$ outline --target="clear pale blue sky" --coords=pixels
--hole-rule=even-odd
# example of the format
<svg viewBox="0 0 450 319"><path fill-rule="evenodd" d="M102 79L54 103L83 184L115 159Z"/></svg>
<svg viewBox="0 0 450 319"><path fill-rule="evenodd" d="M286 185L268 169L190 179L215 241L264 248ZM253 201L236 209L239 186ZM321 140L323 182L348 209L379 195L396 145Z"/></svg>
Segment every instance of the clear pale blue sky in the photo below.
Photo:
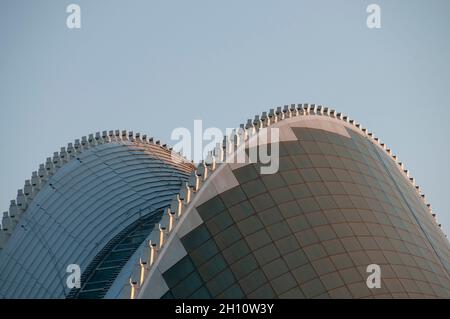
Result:
<svg viewBox="0 0 450 319"><path fill-rule="evenodd" d="M144 132L168 142L173 128L181 126L192 128L194 119L203 119L205 126L232 127L271 107L300 102L324 104L346 113L380 136L403 160L427 195L446 231L450 230L449 169L450 67L450 0L427 0L365 1L361 0L261 1L168 1L112 1L100 0L44 1L2 0L0 4L0 192L0 210L6 210L16 191L45 158L74 139L93 132L118 128ZM366 6L371 3L380 3L382 11L382 29L370 31L366 26ZM65 7L71 3L80 4L82 12L82 29L67 30Z"/></svg>

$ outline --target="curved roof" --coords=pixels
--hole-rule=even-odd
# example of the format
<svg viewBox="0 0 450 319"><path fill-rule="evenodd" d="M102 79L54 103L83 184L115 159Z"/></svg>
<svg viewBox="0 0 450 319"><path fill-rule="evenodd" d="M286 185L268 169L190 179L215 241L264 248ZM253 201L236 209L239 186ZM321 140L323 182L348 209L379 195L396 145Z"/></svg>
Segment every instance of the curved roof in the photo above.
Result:
<svg viewBox="0 0 450 319"><path fill-rule="evenodd" d="M380 139L352 119L327 107L313 104L292 104L265 112L242 125L236 136L228 137L196 168L192 165L149 154L161 152L167 155L168 148L136 134L119 131L93 135L63 149L32 175L31 181L26 181L24 189L19 191L17 201L12 201L10 210L3 219L0 243L1 252L0 261L0 296L46 296L53 292L62 298L68 293L68 289L61 289L65 271L62 267L72 262L65 252L81 232L86 236L74 252L77 260L82 260L82 270L88 268L84 278L92 278L113 253L142 225L150 226L155 220L159 220L154 230L136 245L109 280L107 297L139 297L139 293L150 288L155 263L159 263L174 235L173 229L179 231L188 224L182 220L195 208L191 203L209 192L207 184L212 183L228 165L224 165L230 149L234 150L262 129L269 126L282 128L285 123L305 118L309 120L320 118L338 121L370 140L398 169L399 176L416 191L417 197L427 206L431 216L436 217L421 190L404 165ZM39 276L29 272L42 258L46 267ZM16 287L11 283L18 280L11 275L27 278ZM73 209L73 203L81 198L87 200ZM73 191L70 196L63 196L67 190ZM13 262L5 262L5 253ZM163 162L155 165L155 159ZM54 277L55 269L60 276ZM12 271L18 267L23 271ZM161 171L162 167L171 169ZM116 208L111 216L112 207ZM154 146L149 152L148 146ZM54 210L48 211L54 205ZM153 227L147 227L147 232ZM99 240L96 244L94 237Z"/></svg>
<svg viewBox="0 0 450 319"><path fill-rule="evenodd" d="M186 163L180 155L174 153L164 145L132 132L110 131L84 137L58 152L35 172L30 180L26 180L24 189L18 191L17 201L11 201L10 212L5 212L2 222L0 260L0 296L13 298L56 297L65 297L69 291L65 282L67 264L78 264L83 272L107 243L120 233L123 229L144 217L159 217L163 208L168 205L173 195L177 193L182 182L195 167L190 163Z"/></svg>
<svg viewBox="0 0 450 319"><path fill-rule="evenodd" d="M121 294L115 296L136 298L153 294L148 292L152 289L152 275L157 271L153 265L161 261L163 255L169 253L170 247L166 247L176 235L174 233L183 229L183 225L178 225L184 221L184 215L195 209L193 201L197 201L199 194L203 193L202 197L209 192L207 185L218 176L221 169L226 167L227 150L236 150L245 141L259 132L262 128L271 127L283 127L285 122L297 120L303 118L310 120L315 119L327 119L336 120L367 138L374 144L391 160L393 165L397 166L399 176L415 190L419 199L426 205L437 226L442 227L436 220L436 215L431 209L431 205L426 202L425 196L410 173L389 147L371 132L349 117L330 108L313 104L293 104L272 109L268 112L263 112L261 116L256 115L254 119L249 119L246 124L240 124L240 132L236 132L235 136L224 137L224 143L217 146L215 150L209 154L207 161L199 166L199 170L193 173L190 178L196 181L186 186L182 186L178 199L173 201L171 206L160 222L160 229L156 229L149 237L151 248L149 249L148 244L142 244L130 261L134 266L124 267L122 273L122 281L127 275L130 279L123 285ZM159 257L149 258L152 252ZM178 216L171 221L170 214ZM145 262L153 259L153 263ZM448 272L450 266L446 264ZM442 230L441 235L446 237ZM162 233L161 228L166 229ZM434 241L430 239L432 246ZM199 200L203 202L203 197ZM174 223L169 227L169 223Z"/></svg>

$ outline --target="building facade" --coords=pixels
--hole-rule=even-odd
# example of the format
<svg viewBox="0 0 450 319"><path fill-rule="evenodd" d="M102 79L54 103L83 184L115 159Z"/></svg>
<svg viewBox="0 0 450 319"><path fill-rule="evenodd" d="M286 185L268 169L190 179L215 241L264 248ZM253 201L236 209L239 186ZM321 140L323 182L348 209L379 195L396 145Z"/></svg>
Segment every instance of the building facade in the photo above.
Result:
<svg viewBox="0 0 450 319"><path fill-rule="evenodd" d="M149 212L131 219L126 213L137 200L129 193L116 192L114 206L123 207L116 217L121 222L109 223L111 230L108 237L96 230L108 227L99 218L96 227L92 227L89 234L102 239L98 245L83 249L67 236L65 250L69 256L57 260L61 268L71 260L82 260L82 288L68 291L48 267L46 276L54 280L53 297L90 298L424 298L450 298L450 246L422 192L404 166L386 145L358 123L331 109L317 105L297 104L266 112L241 126L243 136L231 139L198 165L170 163L170 173L156 178L160 183L172 176L173 188L164 187L164 196L157 192L154 183L145 188L159 204L149 206L146 198L139 204ZM10 238L3 241L0 259L1 289L2 296L35 297L40 293L24 295L23 283L12 275L27 263L25 249L30 249L23 238L27 236L22 226L46 225L46 212L39 208L42 189L35 198L31 199L13 231L8 227L11 211L6 215L6 232ZM272 150L275 144L279 151L279 170L272 174L261 174L261 162L236 163L227 160L240 148L251 149L249 141L266 128L279 130L279 140L268 145ZM46 197L56 196L61 201L77 196L86 203L85 195L58 187L61 179L95 179L96 165L108 165L108 156L97 152L96 159L103 164L92 164L89 171L65 170L75 158L58 170L59 177L45 182ZM367 284L370 265L379 266L381 283L378 289ZM160 169L152 171L144 165L136 167L136 176L143 175L152 180ZM86 215L106 214L107 209L97 211L95 206ZM118 158L113 162L127 170L129 165ZM132 133L125 143L136 146L136 138ZM60 206L55 204L51 214L61 214ZM132 246L126 254L119 252L131 242ZM54 236L49 233L46 242L52 242ZM55 229L64 229L55 222ZM49 256L47 263L56 257ZM130 157L130 163L138 160Z"/></svg>

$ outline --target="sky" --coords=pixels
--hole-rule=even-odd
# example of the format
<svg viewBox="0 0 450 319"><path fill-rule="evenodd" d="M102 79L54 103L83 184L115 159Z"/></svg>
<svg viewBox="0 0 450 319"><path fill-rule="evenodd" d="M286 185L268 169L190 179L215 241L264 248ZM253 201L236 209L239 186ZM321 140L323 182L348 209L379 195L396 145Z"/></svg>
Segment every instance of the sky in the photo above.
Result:
<svg viewBox="0 0 450 319"><path fill-rule="evenodd" d="M450 0L399 0L393 1L337 0L279 1L255 0L201 1L95 0L50 1L0 0L0 212L8 209L10 200L15 198L17 191L45 159L76 138L103 130L126 129L147 134L170 144L171 131L178 127L193 128L194 119L202 119L204 127L234 127L273 107L304 102L326 105L348 115L379 136L406 165L423 190L447 233L450 231L449 169L450 95ZM71 2L81 7L81 29L68 29L66 8ZM377 3L381 9L381 29L369 29L366 24L368 4Z"/></svg>

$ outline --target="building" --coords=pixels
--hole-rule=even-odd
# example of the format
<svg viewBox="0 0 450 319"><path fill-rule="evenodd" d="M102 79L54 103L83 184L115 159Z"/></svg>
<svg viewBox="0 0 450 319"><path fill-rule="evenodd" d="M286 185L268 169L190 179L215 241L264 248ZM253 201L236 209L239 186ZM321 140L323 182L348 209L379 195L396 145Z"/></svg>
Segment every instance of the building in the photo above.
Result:
<svg viewBox="0 0 450 319"><path fill-rule="evenodd" d="M84 142L96 144L86 151L86 160L91 157L98 161L90 165L74 156L51 177L42 181L41 189L32 199L33 181L27 183L3 221L3 238L0 259L0 291L3 297L18 297L131 298L450 298L450 246L422 192L404 166L386 145L358 123L331 109L317 105L299 104L265 112L241 127L244 133L239 144L234 138L194 168L191 164L167 161L175 176L168 174L156 179L162 184L171 175L174 189L163 188L165 198L156 206L146 206L128 220L127 210L136 202L131 193L116 193L112 196L123 209L107 225L100 221L88 231L76 227L87 236L96 236L95 245L84 248L69 236L76 228L70 229L63 244L46 230L46 245L36 244L37 230L33 236L27 229L46 227L52 215L61 213L58 205L43 207L53 209L51 214L40 208L40 198L56 198L52 202L70 200L75 196L89 208L88 198L76 188L61 189L63 179L98 180L95 174L108 165L109 157L99 150L103 147L120 147L165 149L148 142L142 144L138 135L105 137L108 143L95 142L93 137ZM266 127L279 129L279 170L273 174L260 174L261 163L234 163L225 161L236 150ZM66 263L80 263L83 273L80 289L67 290L64 285ZM49 280L35 284L34 293L27 292L30 285L17 278L36 278L35 268L38 261L44 265L42 272ZM368 288L368 265L379 265L381 288ZM156 171L143 166L136 166L136 177L142 174L154 179ZM94 207L79 220L87 225L86 216L106 214L107 208L99 211ZM33 237L35 245L42 246L40 256L29 257ZM56 218L53 228L60 232L71 224L69 220L63 227ZM50 266L54 262L61 270L57 276ZM78 173L74 165L92 167ZM107 236L96 232L104 227L110 230ZM130 243L134 243L125 255L120 251ZM118 157L113 164L129 167ZM138 158L128 154L129 161L134 163ZM60 250L65 252L64 259L55 253ZM146 191L153 194L154 188L150 184ZM97 201L105 195L97 190ZM154 201L161 198L155 193Z"/></svg>
<svg viewBox="0 0 450 319"><path fill-rule="evenodd" d="M131 132L109 131L71 143L46 161L18 193L17 200L11 201L10 210L4 214L2 223L0 261L0 296L6 298L63 298L71 296L66 281L68 264L78 264L83 272L81 280L90 279L89 287L102 287L94 292L76 294L80 297L102 298L118 272L162 215L165 208L194 169L193 165L174 160L172 152L164 145Z"/></svg>

